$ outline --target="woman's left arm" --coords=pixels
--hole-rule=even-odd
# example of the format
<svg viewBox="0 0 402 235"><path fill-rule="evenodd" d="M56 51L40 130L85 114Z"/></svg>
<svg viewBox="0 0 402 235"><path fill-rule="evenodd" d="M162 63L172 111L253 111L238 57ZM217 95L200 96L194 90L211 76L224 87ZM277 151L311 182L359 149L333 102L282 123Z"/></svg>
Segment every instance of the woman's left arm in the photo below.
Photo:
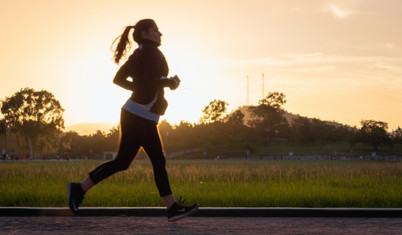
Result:
<svg viewBox="0 0 402 235"><path fill-rule="evenodd" d="M151 48L144 56L144 77L146 78L150 78L152 81L154 83L160 88L168 87L173 90L176 89L180 81L176 75L176 79L170 78L164 77L166 76L161 76L160 71L162 69L161 66L166 66L165 70L168 70L166 60L162 53L157 49Z"/></svg>

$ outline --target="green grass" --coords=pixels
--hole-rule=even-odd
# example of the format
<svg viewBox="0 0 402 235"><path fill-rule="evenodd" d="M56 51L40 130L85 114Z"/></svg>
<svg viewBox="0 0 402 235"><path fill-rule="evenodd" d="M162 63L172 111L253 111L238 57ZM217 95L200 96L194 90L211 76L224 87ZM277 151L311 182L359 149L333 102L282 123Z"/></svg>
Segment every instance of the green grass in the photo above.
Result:
<svg viewBox="0 0 402 235"><path fill-rule="evenodd" d="M231 207L241 206L286 207L369 207L373 208L384 207L402 207L402 162L348 161L183 161L169 160L167 166L173 192L177 197L181 195L190 202L197 202L204 206ZM62 162L14 162L0 163L0 206L66 206L66 186L69 181L80 181L87 176L88 172L101 163L100 161ZM118 173L102 182L88 192L82 206L162 206L164 202L160 198L154 182L152 168L149 161L136 160L127 171Z"/></svg>

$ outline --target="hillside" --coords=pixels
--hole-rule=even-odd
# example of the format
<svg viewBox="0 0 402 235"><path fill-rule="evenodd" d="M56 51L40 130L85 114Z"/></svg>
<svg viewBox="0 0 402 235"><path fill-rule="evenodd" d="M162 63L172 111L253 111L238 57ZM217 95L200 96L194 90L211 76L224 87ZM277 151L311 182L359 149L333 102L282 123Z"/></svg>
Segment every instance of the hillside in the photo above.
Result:
<svg viewBox="0 0 402 235"><path fill-rule="evenodd" d="M80 123L69 126L68 125L65 129L65 131L74 131L81 135L88 135L96 133L99 130L104 131L102 132L108 133L110 129L114 128L112 127L117 127L117 124L113 123Z"/></svg>
<svg viewBox="0 0 402 235"><path fill-rule="evenodd" d="M251 120L252 120L252 116L248 109L251 106L244 106L237 108L245 115L244 119L246 125L250 119ZM298 114L293 114L289 112L285 111L285 112L284 116L290 125L292 125L294 119L295 119L302 116ZM330 125L332 125L336 127L345 126L343 124L332 121L323 121ZM315 119L313 118L311 118L307 117L310 119ZM315 118L317 119L319 119L320 118Z"/></svg>

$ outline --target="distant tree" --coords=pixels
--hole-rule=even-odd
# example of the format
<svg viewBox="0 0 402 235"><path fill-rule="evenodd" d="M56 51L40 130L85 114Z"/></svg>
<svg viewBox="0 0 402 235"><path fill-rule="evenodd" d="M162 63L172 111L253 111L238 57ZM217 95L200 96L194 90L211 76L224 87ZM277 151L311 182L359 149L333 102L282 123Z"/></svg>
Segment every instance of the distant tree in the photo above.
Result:
<svg viewBox="0 0 402 235"><path fill-rule="evenodd" d="M6 131L6 122L4 118L2 119L0 119L0 135L4 135Z"/></svg>
<svg viewBox="0 0 402 235"><path fill-rule="evenodd" d="M173 129L172 125L166 120L164 118L158 125L159 132L164 143L168 141L167 140L170 133L171 134Z"/></svg>
<svg viewBox="0 0 402 235"><path fill-rule="evenodd" d="M184 150L192 148L197 147L197 138L199 138L196 133L194 129L194 126L190 123L182 120L179 125L175 125L175 126L169 134L169 138L167 148L170 151L175 151Z"/></svg>
<svg viewBox="0 0 402 235"><path fill-rule="evenodd" d="M46 155L51 154L66 152L66 150L69 146L69 143L67 142L62 141L62 136L63 138L64 134L61 130L54 130L56 131L49 132L45 135L42 135L37 138L35 145L35 152L39 152Z"/></svg>
<svg viewBox="0 0 402 235"><path fill-rule="evenodd" d="M239 110L237 110L228 115L227 120L227 124L231 126L237 127L245 125L244 124L244 119L245 115Z"/></svg>
<svg viewBox="0 0 402 235"><path fill-rule="evenodd" d="M286 105L286 96L284 93L274 92L269 92L267 96L263 99L259 101L259 104L262 105L267 105L277 110L282 110L282 107L285 103Z"/></svg>
<svg viewBox="0 0 402 235"><path fill-rule="evenodd" d="M392 138L393 143L398 144L402 144L402 130L398 125L398 128L396 130L392 131L390 135L391 135L391 140Z"/></svg>
<svg viewBox="0 0 402 235"><path fill-rule="evenodd" d="M5 142L7 142L7 138L6 133L7 132L6 123L5 119L3 118L4 119L0 119L0 136L5 136ZM6 147L7 143L5 143L5 144L5 149L7 146ZM1 152L1 148L0 150ZM1 159L1 155L0 157Z"/></svg>
<svg viewBox="0 0 402 235"><path fill-rule="evenodd" d="M230 147L234 150L239 149L246 150L250 150L250 145L244 144L248 142L253 142L252 138L249 136L251 128L245 125L244 120L245 114L244 116L243 112L239 109L228 115L225 119L225 124L223 132L224 136L220 138L225 141L225 145Z"/></svg>
<svg viewBox="0 0 402 235"><path fill-rule="evenodd" d="M119 140L120 136L120 131L119 127L114 127L110 129L106 136L106 151L118 151Z"/></svg>
<svg viewBox="0 0 402 235"><path fill-rule="evenodd" d="M284 117L284 111L282 107L286 102L285 97L286 97L283 93L275 92L269 92L267 97L259 101L259 106L250 106L248 110L249 110L254 118L253 120L249 121L249 124L256 129L257 133L263 136L267 137L268 144L272 138L278 135L280 130L283 129L282 127L287 125L287 121Z"/></svg>
<svg viewBox="0 0 402 235"><path fill-rule="evenodd" d="M294 140L299 143L311 143L315 141L315 137L314 139L315 134L313 131L313 126L309 119L305 117L299 117L293 120L292 127Z"/></svg>
<svg viewBox="0 0 402 235"><path fill-rule="evenodd" d="M378 150L378 146L382 144L388 144L388 145L392 144L391 140L387 132L388 126L388 124L384 122L372 120L362 120L361 123L362 126L360 130L357 134L356 137L355 142L360 142L364 143L369 144L374 148L374 152Z"/></svg>
<svg viewBox="0 0 402 235"><path fill-rule="evenodd" d="M299 143L303 143L310 144L318 141L323 142L327 142L346 141L344 140L350 141L350 137L353 136L352 129L346 126L342 125L335 126L335 125L325 121L315 118L310 118L298 116L298 117L292 120L291 132L294 141Z"/></svg>
<svg viewBox="0 0 402 235"><path fill-rule="evenodd" d="M89 143L89 137L87 136L80 136L77 132L71 131L64 133L64 135L59 140L65 144L59 147L62 148L58 150L61 152L69 152L72 156L73 157L80 157L84 156L88 157L89 156L91 147Z"/></svg>
<svg viewBox="0 0 402 235"><path fill-rule="evenodd" d="M64 129L64 123L63 114L64 110L61 106L59 101L55 98L53 94L45 90L39 91L35 91L30 88L24 88L17 92L12 97L7 97L2 102L1 112L3 113L6 124L13 130L17 131L23 134L29 147L30 155L32 158L33 154L33 148L35 143L39 136L44 136L56 130Z"/></svg>
<svg viewBox="0 0 402 235"><path fill-rule="evenodd" d="M100 130L96 130L98 131L94 134L90 135L90 138L91 148L94 152L96 154L99 156L103 154L103 152L107 150L110 151L110 150L105 148L106 146L106 133Z"/></svg>
<svg viewBox="0 0 402 235"><path fill-rule="evenodd" d="M205 106L203 110L202 109L203 115L200 120L201 123L210 123L222 120L224 113L226 112L228 103L226 101L222 100L216 100L216 99L212 101L206 106Z"/></svg>

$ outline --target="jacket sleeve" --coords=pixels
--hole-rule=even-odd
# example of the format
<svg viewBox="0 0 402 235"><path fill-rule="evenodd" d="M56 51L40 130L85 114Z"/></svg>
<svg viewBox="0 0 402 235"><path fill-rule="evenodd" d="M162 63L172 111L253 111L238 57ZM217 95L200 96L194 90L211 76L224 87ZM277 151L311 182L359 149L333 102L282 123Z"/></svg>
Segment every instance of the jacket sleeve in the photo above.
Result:
<svg viewBox="0 0 402 235"><path fill-rule="evenodd" d="M143 62L143 77L146 78L151 79L152 83L159 88L170 87L175 85L174 81L165 77L161 75L161 66L165 63L166 63L165 59L162 53L157 49L151 49L148 53L144 53Z"/></svg>
<svg viewBox="0 0 402 235"><path fill-rule="evenodd" d="M123 88L128 90L133 91L133 90L135 86L134 81L134 77L132 82L127 79L132 76L131 73L130 66L132 63L132 57L130 57L128 61L127 61L120 67L115 76L113 80L113 83Z"/></svg>

